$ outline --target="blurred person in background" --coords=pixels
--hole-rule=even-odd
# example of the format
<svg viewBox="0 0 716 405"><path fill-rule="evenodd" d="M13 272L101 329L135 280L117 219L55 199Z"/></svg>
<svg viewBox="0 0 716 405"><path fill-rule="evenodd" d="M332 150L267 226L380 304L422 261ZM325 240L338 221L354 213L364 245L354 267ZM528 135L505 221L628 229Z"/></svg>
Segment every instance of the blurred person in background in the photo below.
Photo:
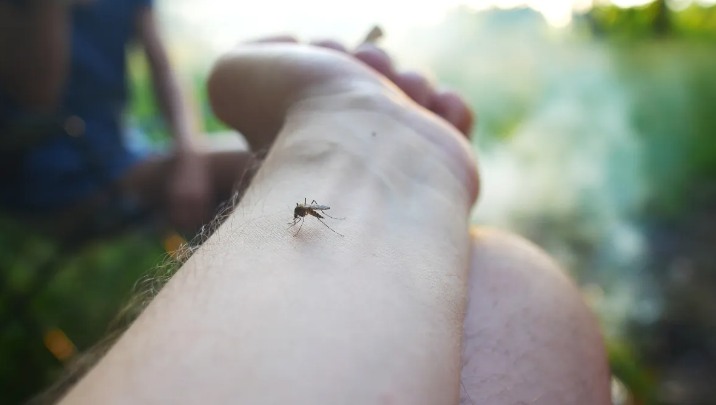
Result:
<svg viewBox="0 0 716 405"><path fill-rule="evenodd" d="M1 0L0 6L0 106L0 207L2 211L34 218L51 219L54 228L71 226L99 207L120 210L127 202L159 212L168 219L176 230L192 233L211 218L214 206L221 200L228 198L237 175L248 160L247 155L238 151L207 152L201 147L183 101L178 83L159 32L151 0ZM127 140L124 115L128 97L126 73L127 47L136 39L142 47L150 66L157 101L174 142L170 154L164 155L133 149ZM53 125L34 125L29 132L27 123L47 122ZM121 200L108 193L110 189L119 190Z"/></svg>

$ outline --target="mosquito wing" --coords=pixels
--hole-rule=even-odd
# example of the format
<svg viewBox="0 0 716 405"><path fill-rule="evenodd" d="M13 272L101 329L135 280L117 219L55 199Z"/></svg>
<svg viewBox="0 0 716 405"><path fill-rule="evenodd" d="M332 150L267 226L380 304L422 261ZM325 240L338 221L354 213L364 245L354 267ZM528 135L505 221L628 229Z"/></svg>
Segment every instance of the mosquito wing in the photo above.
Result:
<svg viewBox="0 0 716 405"><path fill-rule="evenodd" d="M308 208L320 211L329 210L330 208L329 206L316 204L311 204L313 205L308 206Z"/></svg>

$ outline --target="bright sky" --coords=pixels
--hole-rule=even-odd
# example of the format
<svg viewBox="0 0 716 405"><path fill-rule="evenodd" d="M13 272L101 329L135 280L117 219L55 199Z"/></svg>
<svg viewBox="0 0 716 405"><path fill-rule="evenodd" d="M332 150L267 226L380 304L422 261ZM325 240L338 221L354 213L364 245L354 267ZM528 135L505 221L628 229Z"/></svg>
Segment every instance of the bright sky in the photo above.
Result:
<svg viewBox="0 0 716 405"><path fill-rule="evenodd" d="M505 8L528 6L542 13L550 24L556 27L563 27L570 23L572 10L581 11L589 9L593 3L601 0L373 0L356 0L351 2L334 0L261 0L251 2L231 0L159 0L161 14L165 19L164 24L171 39L182 44L187 48L201 49L211 53L229 48L238 41L267 34L289 32L304 38L329 37L352 43L361 39L374 24L378 23L389 32L389 37L395 37L411 27L439 23L448 10L459 5L465 5L478 10L492 7ZM653 0L612 0L613 4L624 7L642 5ZM673 5L684 6L693 0L670 0ZM704 4L714 4L716 0L696 0Z"/></svg>

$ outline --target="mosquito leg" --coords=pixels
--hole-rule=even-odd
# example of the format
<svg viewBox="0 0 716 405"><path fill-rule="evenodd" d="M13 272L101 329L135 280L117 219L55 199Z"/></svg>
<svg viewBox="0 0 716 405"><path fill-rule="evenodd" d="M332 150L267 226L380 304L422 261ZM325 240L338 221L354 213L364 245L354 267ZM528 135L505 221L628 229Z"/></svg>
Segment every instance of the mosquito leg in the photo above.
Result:
<svg viewBox="0 0 716 405"><path fill-rule="evenodd" d="M297 223L299 219L300 218L297 218L295 219L291 222L287 223L290 225L288 228L289 229L297 224Z"/></svg>
<svg viewBox="0 0 716 405"><path fill-rule="evenodd" d="M298 230L294 236L294 237L297 236L301 229L303 224L305 221L306 220L302 217L301 216L302 221L301 219L301 225L300 225Z"/></svg>
<svg viewBox="0 0 716 405"><path fill-rule="evenodd" d="M342 237L345 236L341 234L334 230L324 222L320 219L316 218L329 229L340 236Z"/></svg>
<svg viewBox="0 0 716 405"><path fill-rule="evenodd" d="M317 201L316 200L312 200L312 203L310 204L315 204L313 203L317 204Z"/></svg>
<svg viewBox="0 0 716 405"><path fill-rule="evenodd" d="M341 218L339 218L333 217L329 215L324 211L323 210L322 215L325 215L329 217L330 218L338 220L342 220L346 219L345 217Z"/></svg>

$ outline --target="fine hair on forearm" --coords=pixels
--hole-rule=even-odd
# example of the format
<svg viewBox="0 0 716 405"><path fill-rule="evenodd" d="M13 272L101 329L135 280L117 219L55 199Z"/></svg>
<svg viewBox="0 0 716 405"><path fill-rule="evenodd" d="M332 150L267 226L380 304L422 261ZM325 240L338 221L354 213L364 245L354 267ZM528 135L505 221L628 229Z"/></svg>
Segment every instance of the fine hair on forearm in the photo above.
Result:
<svg viewBox="0 0 716 405"><path fill-rule="evenodd" d="M207 225L189 242L184 244L176 251L166 255L162 263L150 270L136 283L130 299L120 310L108 327L106 335L94 345L68 362L61 376L49 387L28 401L27 405L48 405L57 403L68 393L70 389L84 377L114 345L122 335L147 307L171 278L199 248L225 221L235 210L259 167L265 151L254 153L253 158L242 175L230 199L224 202L218 210L216 217Z"/></svg>

